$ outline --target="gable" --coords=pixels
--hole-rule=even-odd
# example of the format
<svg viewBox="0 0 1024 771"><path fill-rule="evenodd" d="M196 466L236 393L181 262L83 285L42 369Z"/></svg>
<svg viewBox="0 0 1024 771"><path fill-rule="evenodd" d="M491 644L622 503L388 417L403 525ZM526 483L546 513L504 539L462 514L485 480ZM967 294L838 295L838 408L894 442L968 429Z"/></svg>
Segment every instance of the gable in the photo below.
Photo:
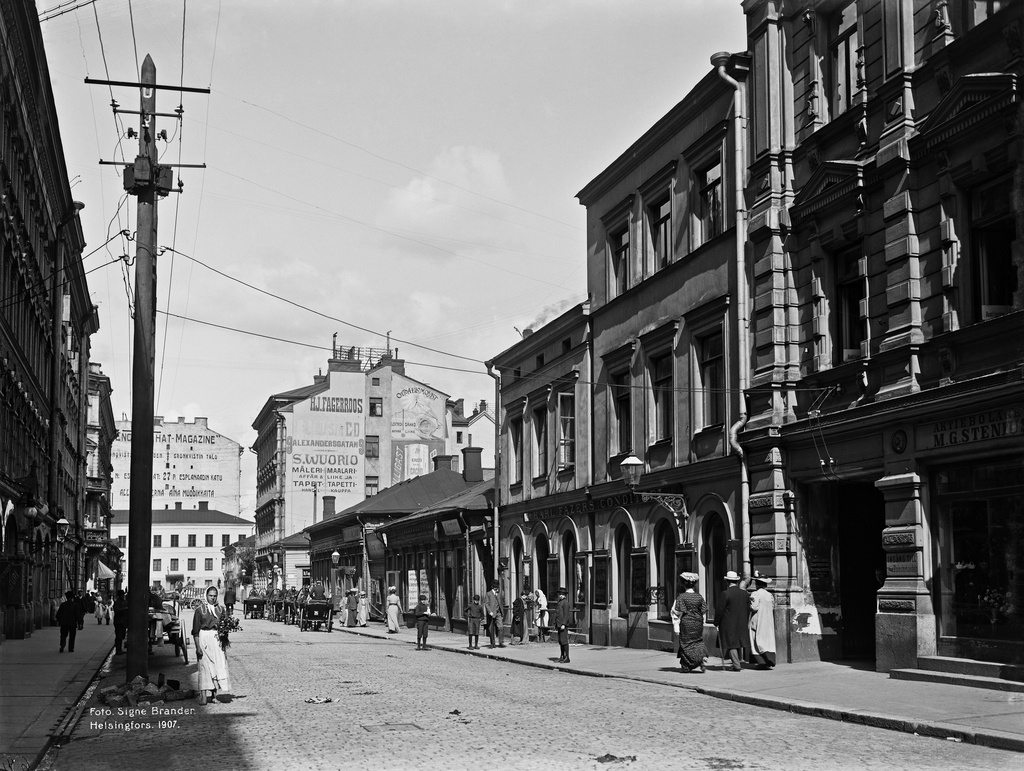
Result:
<svg viewBox="0 0 1024 771"><path fill-rule="evenodd" d="M1020 100L1016 74L992 73L980 73L961 76L954 85L919 126L919 152L928 153L941 143L976 141L969 132L980 122L1014 108Z"/></svg>

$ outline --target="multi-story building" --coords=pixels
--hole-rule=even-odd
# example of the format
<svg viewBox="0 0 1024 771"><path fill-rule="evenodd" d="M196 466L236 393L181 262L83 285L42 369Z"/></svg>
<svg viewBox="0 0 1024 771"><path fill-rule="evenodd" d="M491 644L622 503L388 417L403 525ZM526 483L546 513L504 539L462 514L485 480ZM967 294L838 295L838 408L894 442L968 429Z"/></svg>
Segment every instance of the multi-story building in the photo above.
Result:
<svg viewBox="0 0 1024 771"><path fill-rule="evenodd" d="M391 351L335 346L326 374L317 374L310 385L269 397L253 424L258 436L253 448L257 455L257 559L260 573L269 579L279 575L286 585L296 585L310 570L307 541L289 539L316 522L321 497L333 497L339 512L396 483L431 472L434 457L458 453L453 423L457 402L451 402L445 393L405 375L405 361L392 357Z"/></svg>
<svg viewBox="0 0 1024 771"><path fill-rule="evenodd" d="M152 496L154 508L173 508L196 509L198 500L206 501L209 506L236 516L240 514L242 446L237 442L211 429L207 417L196 417L194 421L187 421L182 417L169 422L161 416L154 416L153 473ZM112 509L129 509L132 429L130 420L117 421L118 435L112 450L113 474Z"/></svg>
<svg viewBox="0 0 1024 771"><path fill-rule="evenodd" d="M211 585L222 586L226 567L224 548L252 535L253 522L225 512L209 509L207 501L198 501L198 509L186 509L179 501L172 509L153 509L151 561L149 576L149 586L173 587L179 582L186 584L192 581L196 586ZM128 510L113 511L111 533L116 545L126 557L122 573L128 575L127 557L130 538Z"/></svg>
<svg viewBox="0 0 1024 771"><path fill-rule="evenodd" d="M936 654L1024 662L1024 379L1024 280L1021 79L1024 74L1024 4L1014 2L859 0L793 3L745 0L753 66L748 144L749 264L753 271L752 364L749 421L739 436L750 465L751 560L755 568L774 576L780 654L793 660L873 656L878 670L917 665L919 658Z"/></svg>
<svg viewBox="0 0 1024 771"><path fill-rule="evenodd" d="M117 435L111 400L112 390L110 380L102 371L100 364L91 362L89 366L86 476L87 474L85 537L88 561L86 572L97 589L111 590L110 580L116 578L121 555L111 540L110 526L113 471L111 448Z"/></svg>
<svg viewBox="0 0 1024 771"><path fill-rule="evenodd" d="M32 4L0 1L0 98L4 105L0 122L0 443L0 506L3 540L0 555L0 634L20 638L50 621L62 591L85 586L86 417L89 335L99 327L80 259L85 243L77 212L83 205L72 201L58 122L38 19Z"/></svg>

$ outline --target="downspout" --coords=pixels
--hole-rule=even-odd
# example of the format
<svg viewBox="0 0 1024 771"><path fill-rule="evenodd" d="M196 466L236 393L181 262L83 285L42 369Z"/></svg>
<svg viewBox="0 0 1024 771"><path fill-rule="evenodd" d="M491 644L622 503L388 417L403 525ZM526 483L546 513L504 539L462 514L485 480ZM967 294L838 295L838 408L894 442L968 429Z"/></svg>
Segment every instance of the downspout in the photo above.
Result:
<svg viewBox="0 0 1024 771"><path fill-rule="evenodd" d="M744 154L745 132L745 116L741 84L727 73L726 66L731 58L729 52L719 52L711 56L711 63L715 67L720 78L734 90L733 121L734 163L733 182L735 201L736 234L735 238L736 296L738 347L739 352L737 369L739 392L739 418L729 429L729 443L733 453L740 459L740 507L742 560L741 575L750 576L749 474L746 458L738 437L749 419L746 400L750 381L749 368L750 363L748 289L745 249L747 224L743 181L745 174Z"/></svg>
<svg viewBox="0 0 1024 771"><path fill-rule="evenodd" d="M500 435L500 411L499 407L500 393L500 376L494 372L494 361L484 362L488 374L494 381L495 387L494 410L494 461L495 467L494 471L493 532L493 581L499 581L499 538L500 530L499 521L500 517L499 512L501 468Z"/></svg>

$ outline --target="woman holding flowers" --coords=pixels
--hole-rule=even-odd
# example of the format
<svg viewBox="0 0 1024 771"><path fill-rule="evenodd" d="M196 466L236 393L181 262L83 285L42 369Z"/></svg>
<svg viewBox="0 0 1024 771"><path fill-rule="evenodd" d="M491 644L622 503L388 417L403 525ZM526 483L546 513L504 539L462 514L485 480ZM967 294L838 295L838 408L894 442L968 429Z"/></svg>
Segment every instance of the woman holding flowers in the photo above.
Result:
<svg viewBox="0 0 1024 771"><path fill-rule="evenodd" d="M225 692L230 690L229 674L220 634L221 619L226 616L226 609L218 603L218 589L214 586L209 586L206 591L206 601L194 612L192 634L195 640L198 669L199 704L207 704L207 691L213 701L218 690Z"/></svg>

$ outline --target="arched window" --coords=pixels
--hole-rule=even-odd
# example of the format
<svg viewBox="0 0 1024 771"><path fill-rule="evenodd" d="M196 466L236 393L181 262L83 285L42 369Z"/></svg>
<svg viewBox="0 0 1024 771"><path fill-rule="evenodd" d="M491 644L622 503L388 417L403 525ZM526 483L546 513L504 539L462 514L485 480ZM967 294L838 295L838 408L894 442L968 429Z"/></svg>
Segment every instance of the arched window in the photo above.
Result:
<svg viewBox="0 0 1024 771"><path fill-rule="evenodd" d="M675 551L677 543L675 528L668 520L662 520L657 526L654 539L655 579L658 590L658 602L657 611L659 619L670 619L670 609L674 602L677 583Z"/></svg>
<svg viewBox="0 0 1024 771"><path fill-rule="evenodd" d="M710 512L705 518L703 530L703 540L701 548L701 563L704 567L704 587L707 594L706 598L709 608L709 618L713 618L719 596L725 588L724 576L727 570L726 529L721 515L715 512Z"/></svg>
<svg viewBox="0 0 1024 771"><path fill-rule="evenodd" d="M509 590L517 597L522 587L524 554L523 543L521 539L517 537L513 540L512 551L512 558L510 568L512 572Z"/></svg>
<svg viewBox="0 0 1024 771"><path fill-rule="evenodd" d="M548 565L549 553L548 540L546 536L542 534L536 537L534 547L535 570L531 588L535 589L539 587L547 594L549 586L548 575Z"/></svg>
<svg viewBox="0 0 1024 771"><path fill-rule="evenodd" d="M584 603L584 588L582 575L577 575L576 568L576 561L577 547L574 534L570 531L566 531L562 536L562 546L561 550L562 560L561 566L562 570L561 574L564 578L561 583L567 588L568 596L573 603L580 604Z"/></svg>
<svg viewBox="0 0 1024 771"><path fill-rule="evenodd" d="M620 525L615 534L615 562L616 574L615 578L616 596L615 600L618 610L619 617L628 618L631 582L630 577L630 565L633 542L628 528L624 525Z"/></svg>

